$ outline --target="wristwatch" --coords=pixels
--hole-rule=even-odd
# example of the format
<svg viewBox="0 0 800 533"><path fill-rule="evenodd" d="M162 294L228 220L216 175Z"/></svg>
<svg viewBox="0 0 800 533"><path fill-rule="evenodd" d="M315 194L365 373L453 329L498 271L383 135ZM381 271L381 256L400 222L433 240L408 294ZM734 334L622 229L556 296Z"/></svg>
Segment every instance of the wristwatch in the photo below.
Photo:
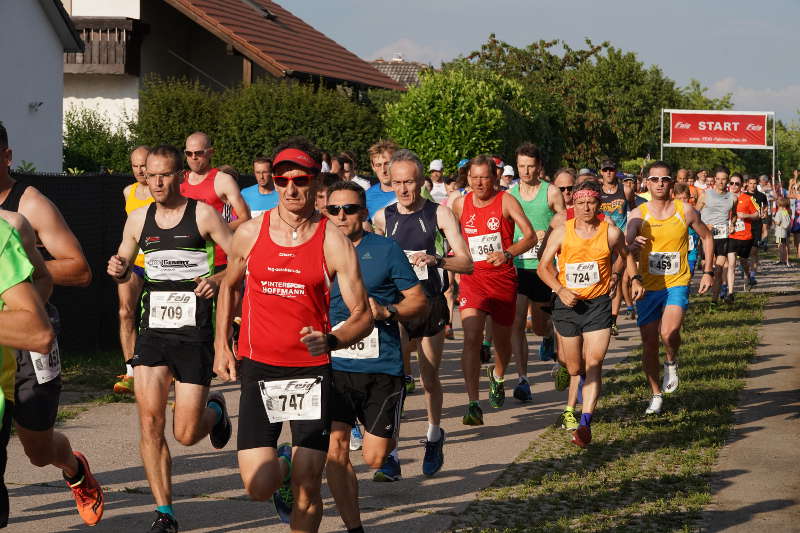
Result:
<svg viewBox="0 0 800 533"><path fill-rule="evenodd" d="M640 282L640 284L643 280L642 276L639 274L637 274L633 276L632 275L631 280L635 280Z"/></svg>
<svg viewBox="0 0 800 533"><path fill-rule="evenodd" d="M387 320L396 320L397 314L397 310L394 304L389 304L385 306L387 310L390 314Z"/></svg>
<svg viewBox="0 0 800 533"><path fill-rule="evenodd" d="M507 262L512 261L514 257L508 250L504 250L503 253L506 258L506 260Z"/></svg>
<svg viewBox="0 0 800 533"><path fill-rule="evenodd" d="M327 347L329 352L333 351L337 349L339 345L339 340L335 335L331 333L326 333L326 339Z"/></svg>
<svg viewBox="0 0 800 533"><path fill-rule="evenodd" d="M443 268L444 266L445 256L435 255L435 264L436 268Z"/></svg>
<svg viewBox="0 0 800 533"><path fill-rule="evenodd" d="M704 270L703 275L709 275L713 277L714 276L714 272L712 271L705 271Z"/></svg>

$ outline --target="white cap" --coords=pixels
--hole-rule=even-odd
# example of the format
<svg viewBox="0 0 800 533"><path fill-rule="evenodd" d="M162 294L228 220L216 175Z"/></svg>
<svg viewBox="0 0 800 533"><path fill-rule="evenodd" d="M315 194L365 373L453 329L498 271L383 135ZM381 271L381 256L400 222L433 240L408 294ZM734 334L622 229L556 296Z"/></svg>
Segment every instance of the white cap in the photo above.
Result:
<svg viewBox="0 0 800 533"><path fill-rule="evenodd" d="M441 159L435 159L430 162L429 169L431 171L442 171L443 169L443 163Z"/></svg>
<svg viewBox="0 0 800 533"><path fill-rule="evenodd" d="M513 167L510 165L505 165L504 168L502 176L512 176L512 178L515 174L514 173Z"/></svg>

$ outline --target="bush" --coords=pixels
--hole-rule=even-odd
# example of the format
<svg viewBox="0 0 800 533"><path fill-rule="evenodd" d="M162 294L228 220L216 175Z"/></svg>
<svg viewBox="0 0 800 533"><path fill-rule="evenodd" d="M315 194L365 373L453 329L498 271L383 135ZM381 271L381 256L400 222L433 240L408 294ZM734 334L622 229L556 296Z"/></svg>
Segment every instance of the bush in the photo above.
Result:
<svg viewBox="0 0 800 533"><path fill-rule="evenodd" d="M65 112L64 123L64 135L63 164L64 168L80 169L86 172L94 172L102 170L120 173L129 171L129 153L133 143L126 133L122 125L112 126L103 114L94 109L79 107L74 107Z"/></svg>

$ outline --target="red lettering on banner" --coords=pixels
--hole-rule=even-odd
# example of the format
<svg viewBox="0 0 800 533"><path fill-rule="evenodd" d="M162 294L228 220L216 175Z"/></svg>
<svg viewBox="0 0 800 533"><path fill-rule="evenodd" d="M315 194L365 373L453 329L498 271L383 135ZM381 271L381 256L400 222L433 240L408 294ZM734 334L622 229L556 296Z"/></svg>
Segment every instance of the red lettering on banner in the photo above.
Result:
<svg viewBox="0 0 800 533"><path fill-rule="evenodd" d="M687 113L675 112L671 113L670 132L670 143L706 145L710 144L729 145L744 145L767 146L767 115L735 114L724 114L711 111L704 113Z"/></svg>

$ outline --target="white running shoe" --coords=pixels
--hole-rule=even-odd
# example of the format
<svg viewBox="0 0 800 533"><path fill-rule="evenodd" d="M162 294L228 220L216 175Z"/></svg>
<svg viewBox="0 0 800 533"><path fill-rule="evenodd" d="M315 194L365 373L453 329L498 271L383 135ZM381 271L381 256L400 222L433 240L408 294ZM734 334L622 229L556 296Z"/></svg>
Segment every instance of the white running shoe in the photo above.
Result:
<svg viewBox="0 0 800 533"><path fill-rule="evenodd" d="M677 363L670 364L666 363L664 365L664 373L662 383L662 392L668 394L672 393L678 388L679 380L677 370L678 366Z"/></svg>
<svg viewBox="0 0 800 533"><path fill-rule="evenodd" d="M649 404L644 414L660 414L662 409L663 399L662 395L658 394L659 395L653 395Z"/></svg>
<svg viewBox="0 0 800 533"><path fill-rule="evenodd" d="M356 423L351 430L351 436L350 440L349 447L351 451L356 451L362 448L363 442L363 436L360 430L358 423Z"/></svg>

